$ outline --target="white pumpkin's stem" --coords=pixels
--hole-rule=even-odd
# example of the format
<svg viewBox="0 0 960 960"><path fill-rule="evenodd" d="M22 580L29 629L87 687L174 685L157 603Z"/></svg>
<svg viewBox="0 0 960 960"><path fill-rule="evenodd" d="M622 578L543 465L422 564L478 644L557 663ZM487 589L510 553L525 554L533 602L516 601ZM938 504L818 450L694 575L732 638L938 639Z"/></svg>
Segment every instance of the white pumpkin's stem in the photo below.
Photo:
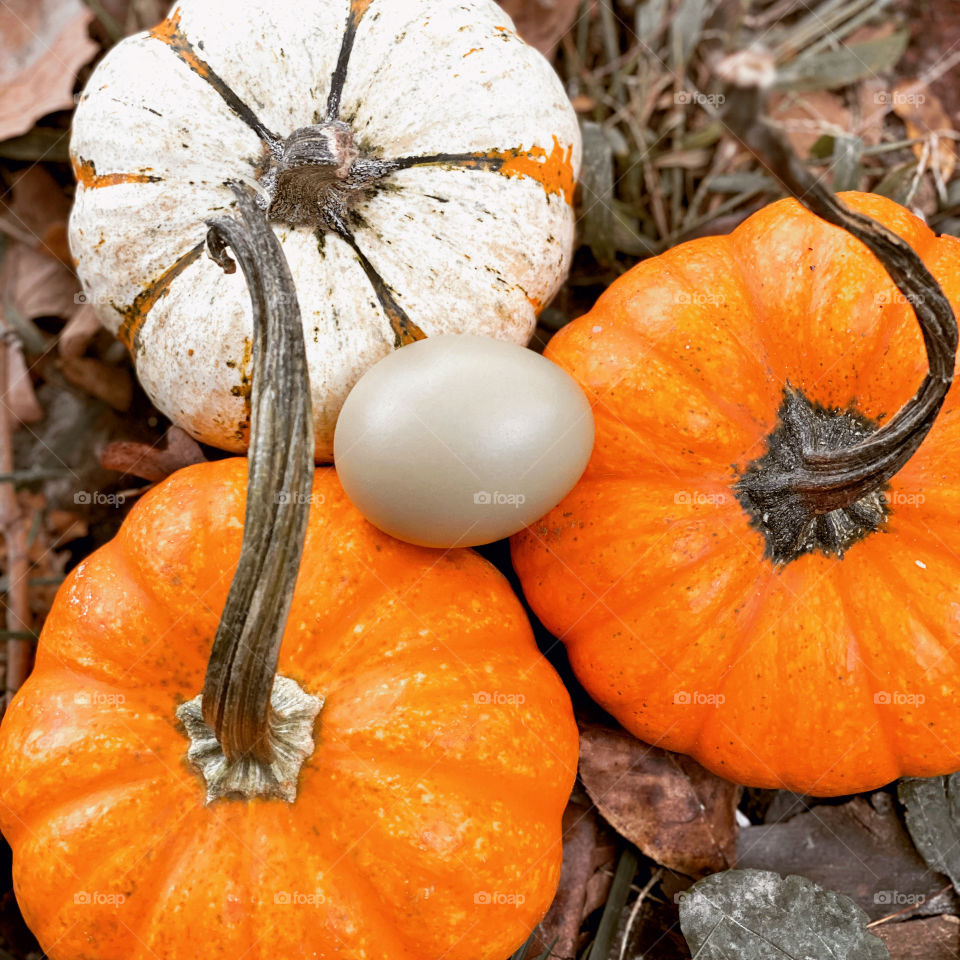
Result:
<svg viewBox="0 0 960 960"><path fill-rule="evenodd" d="M182 706L178 712L191 738L190 759L201 769L207 782L209 799L227 795L294 798L301 762L313 751L312 730L321 702L287 678L275 678L280 645L291 601L306 533L314 467L312 415L304 341L295 286L280 244L248 189L235 186L240 219L223 218L209 221L208 246L212 257L229 273L237 267L225 250L229 246L245 274L253 306L254 334L252 398L247 499L241 554L213 644L201 697Z"/></svg>
<svg viewBox="0 0 960 960"><path fill-rule="evenodd" d="M812 548L838 554L882 523L888 513L882 490L919 447L937 418L953 379L958 341L957 321L949 301L925 264L904 240L869 217L849 209L808 170L764 116L765 90L773 77L773 66L755 54L730 57L719 70L729 81L724 121L796 198L814 214L854 235L876 256L915 313L924 338L929 369L916 393L882 429L865 421L854 411L822 410L787 385L779 425L768 439L768 452L748 466L738 483L738 497L767 541L768 553L775 562L786 563Z"/></svg>
<svg viewBox="0 0 960 960"><path fill-rule="evenodd" d="M360 156L350 125L338 119L328 119L322 123L294 130L282 144L282 152L261 180L265 195L269 197L267 214L270 221L335 230L345 229L348 206L365 188L395 169L395 163Z"/></svg>

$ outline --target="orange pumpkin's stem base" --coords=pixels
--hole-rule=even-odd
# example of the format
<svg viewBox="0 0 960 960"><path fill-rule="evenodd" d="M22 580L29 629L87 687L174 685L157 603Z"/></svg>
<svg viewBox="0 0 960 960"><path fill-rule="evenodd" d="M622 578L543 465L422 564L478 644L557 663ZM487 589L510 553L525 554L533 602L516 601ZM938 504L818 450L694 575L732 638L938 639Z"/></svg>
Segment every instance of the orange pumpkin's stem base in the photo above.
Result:
<svg viewBox="0 0 960 960"><path fill-rule="evenodd" d="M959 333L952 307L932 273L909 245L885 226L844 206L794 154L784 139L762 119L764 96L760 83L769 75L751 63L749 70L740 69L734 56L721 71L734 81L727 99L726 122L795 197L814 214L854 235L875 255L914 310L924 338L929 369L918 391L886 425L880 429L853 411L829 411L815 407L788 386L777 427L768 438L768 453L748 465L737 487L737 496L766 541L767 553L773 561L782 565L814 549L837 555L878 527L886 515L881 496L886 484L914 454L935 422L953 379Z"/></svg>

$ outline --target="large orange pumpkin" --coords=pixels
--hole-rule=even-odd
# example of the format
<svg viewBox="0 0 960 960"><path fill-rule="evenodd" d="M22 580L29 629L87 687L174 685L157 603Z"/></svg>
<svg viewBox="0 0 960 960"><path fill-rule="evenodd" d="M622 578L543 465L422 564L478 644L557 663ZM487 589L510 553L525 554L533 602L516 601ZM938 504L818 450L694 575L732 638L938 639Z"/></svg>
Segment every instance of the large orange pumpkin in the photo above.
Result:
<svg viewBox="0 0 960 960"><path fill-rule="evenodd" d="M14 851L15 886L24 916L53 960L111 960L389 957L393 960L504 958L521 942L550 904L560 870L560 817L576 771L577 737L568 696L555 674L539 655L523 610L499 572L470 550L432 551L396 541L367 524L346 499L331 468L316 472L305 550L280 655L279 672L325 700L313 734L317 746L302 768L296 801L219 799L206 805L204 782L186 758L188 742L174 711L200 691L213 637L240 551L247 478L246 460L230 460L183 469L142 498L115 539L84 561L63 584L45 626L34 672L9 709L0 732L0 824Z"/></svg>
<svg viewBox="0 0 960 960"><path fill-rule="evenodd" d="M691 241L635 267L605 292L591 312L555 335L545 354L575 377L591 399L596 422L595 452L580 483L557 507L513 540L513 559L531 607L567 645L573 668L587 690L635 736L692 755L712 770L743 783L827 795L870 789L903 775L930 776L960 768L960 391L954 385L928 437L890 482L843 511L825 512L777 546L772 528L778 518L748 509L743 483L777 457L790 458L789 429L817 450L853 444L897 413L916 391L928 366L914 311L865 245L789 200L772 203L726 236ZM956 310L960 305L960 240L935 234L901 206L880 197L847 192L845 204L888 226L920 255Z"/></svg>

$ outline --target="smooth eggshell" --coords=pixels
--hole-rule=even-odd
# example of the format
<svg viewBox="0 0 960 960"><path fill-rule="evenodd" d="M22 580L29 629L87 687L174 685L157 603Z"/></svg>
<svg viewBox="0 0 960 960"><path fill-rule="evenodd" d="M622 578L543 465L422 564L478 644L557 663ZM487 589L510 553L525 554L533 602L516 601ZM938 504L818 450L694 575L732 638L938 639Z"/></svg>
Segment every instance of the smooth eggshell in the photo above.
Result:
<svg viewBox="0 0 960 960"><path fill-rule="evenodd" d="M335 466L348 497L375 526L402 540L433 547L467 546L490 542L514 534L547 512L569 492L586 467L593 445L594 427L590 405L578 384L562 369L533 351L502 341L470 335L441 335L404 346L366 371L348 396L338 420L334 441Z"/></svg>

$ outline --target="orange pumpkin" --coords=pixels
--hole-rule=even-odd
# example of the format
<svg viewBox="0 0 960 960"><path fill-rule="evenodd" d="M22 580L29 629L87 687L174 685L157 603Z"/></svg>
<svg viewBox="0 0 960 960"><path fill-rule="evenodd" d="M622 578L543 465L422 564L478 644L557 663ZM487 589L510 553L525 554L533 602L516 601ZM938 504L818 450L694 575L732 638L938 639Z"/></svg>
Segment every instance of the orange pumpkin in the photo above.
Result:
<svg viewBox="0 0 960 960"><path fill-rule="evenodd" d="M157 957L243 958L504 958L522 941L550 904L560 871L560 818L576 772L577 736L568 695L537 649L523 609L496 568L466 549L440 553L396 541L365 522L345 498L332 468L316 471L302 564L280 654L279 672L325 700L313 734L317 746L300 771L296 801L222 799L205 805L205 783L186 758L188 742L174 711L200 691L211 644L240 551L247 478L246 460L228 460L184 469L144 496L115 538L83 562L62 586L41 637L35 671L10 706L0 731L0 824L14 851L15 888L26 919L52 960L153 960Z"/></svg>
<svg viewBox="0 0 960 960"><path fill-rule="evenodd" d="M923 342L912 308L865 245L787 199L763 208L727 236L694 240L635 267L604 293L590 313L557 333L545 354L573 375L592 399L597 443L580 484L553 510L513 540L513 559L529 602L547 626L565 641L573 668L587 690L631 732L649 742L692 755L710 769L741 783L826 795L865 791L904 775L931 776L960 768L960 390L953 386L929 435L893 479L843 510L822 510L777 546L774 515L752 509L745 488L778 456L791 457L785 438L791 429L817 451L855 443L894 415L913 395L928 369ZM907 210L881 197L847 192L844 202L894 231L919 254L956 310L960 305L960 240L936 235Z"/></svg>

